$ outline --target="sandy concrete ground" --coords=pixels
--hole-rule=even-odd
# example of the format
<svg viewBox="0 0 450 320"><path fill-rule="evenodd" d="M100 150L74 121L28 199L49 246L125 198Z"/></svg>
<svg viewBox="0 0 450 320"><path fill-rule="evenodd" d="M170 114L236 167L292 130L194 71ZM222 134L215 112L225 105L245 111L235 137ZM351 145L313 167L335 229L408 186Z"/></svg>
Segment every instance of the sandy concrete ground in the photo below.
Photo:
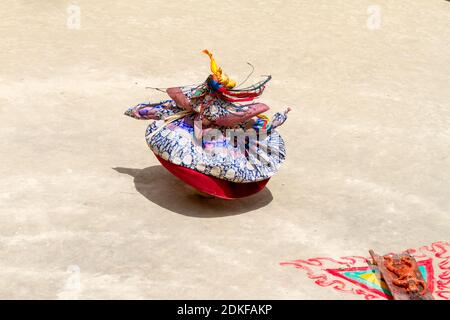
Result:
<svg viewBox="0 0 450 320"><path fill-rule="evenodd" d="M450 239L450 3L442 0L386 1L347 0L214 2L210 7L203 1L95 1L0 1L0 141L0 298L236 298L353 299L357 297L318 287L300 270L278 266L281 261L322 256L366 255L369 247L383 253ZM295 109L287 123L280 129L287 143L288 158L278 175L271 180L267 189L254 197L232 202L201 199L160 166L142 138L147 124L121 115L127 107L150 99L158 100L162 95L146 90L144 86L168 86L202 82L209 72L207 58L199 53L204 47L213 51L228 74L242 80L248 71L246 61L254 63L257 73L274 75L262 99L276 112L289 105ZM80 8L80 29L76 29L76 8Z"/></svg>

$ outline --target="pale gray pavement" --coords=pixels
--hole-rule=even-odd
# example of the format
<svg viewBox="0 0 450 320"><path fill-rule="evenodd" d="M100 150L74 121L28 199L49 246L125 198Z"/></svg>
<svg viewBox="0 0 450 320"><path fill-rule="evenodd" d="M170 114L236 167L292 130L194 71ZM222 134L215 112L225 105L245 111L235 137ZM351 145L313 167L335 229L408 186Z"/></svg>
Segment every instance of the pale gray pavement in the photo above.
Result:
<svg viewBox="0 0 450 320"><path fill-rule="evenodd" d="M0 274L0 298L227 298L352 299L359 298L316 286L303 271L279 266L280 261L321 256L365 255L370 247L380 252L397 251L450 238L450 3L442 0L389 1L221 1L208 8L204 1L94 1L1 1L0 6ZM263 193L240 201L203 200L159 166L144 142L145 123L121 115L127 107L150 99L157 100L163 95L143 89L147 86L169 86L202 82L208 74L208 60L199 50L211 49L226 72L239 80L248 73L247 60L256 66L256 75L272 73L273 78L262 98L275 112L291 106L294 110L280 131L287 142L288 159ZM81 29L70 29L67 23L71 3L81 8ZM381 8L381 25L375 18L372 4Z"/></svg>

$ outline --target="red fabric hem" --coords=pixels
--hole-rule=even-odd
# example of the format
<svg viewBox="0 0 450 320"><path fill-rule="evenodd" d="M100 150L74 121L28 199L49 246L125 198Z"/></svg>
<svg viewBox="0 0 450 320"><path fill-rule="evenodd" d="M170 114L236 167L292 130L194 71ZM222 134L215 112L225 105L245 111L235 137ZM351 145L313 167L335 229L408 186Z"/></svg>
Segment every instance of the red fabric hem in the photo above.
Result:
<svg viewBox="0 0 450 320"><path fill-rule="evenodd" d="M237 183L220 179L207 175L201 173L195 170L176 165L163 159L155 154L155 155L162 165L170 172L177 177L197 190L204 193L223 199L235 199L250 196L264 189L270 178L262 181L247 183Z"/></svg>

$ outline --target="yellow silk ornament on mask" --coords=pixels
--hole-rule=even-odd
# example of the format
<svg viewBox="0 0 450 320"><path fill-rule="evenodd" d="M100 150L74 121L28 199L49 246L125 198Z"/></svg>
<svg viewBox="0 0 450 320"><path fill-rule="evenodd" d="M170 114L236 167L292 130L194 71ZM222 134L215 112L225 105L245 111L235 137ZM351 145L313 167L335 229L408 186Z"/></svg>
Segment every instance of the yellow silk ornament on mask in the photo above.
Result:
<svg viewBox="0 0 450 320"><path fill-rule="evenodd" d="M232 88L236 85L236 81L230 78L226 74L222 72L222 70L217 64L212 54L206 49L202 51L202 52L208 55L210 59L210 67L211 71L221 84L225 86L228 90Z"/></svg>

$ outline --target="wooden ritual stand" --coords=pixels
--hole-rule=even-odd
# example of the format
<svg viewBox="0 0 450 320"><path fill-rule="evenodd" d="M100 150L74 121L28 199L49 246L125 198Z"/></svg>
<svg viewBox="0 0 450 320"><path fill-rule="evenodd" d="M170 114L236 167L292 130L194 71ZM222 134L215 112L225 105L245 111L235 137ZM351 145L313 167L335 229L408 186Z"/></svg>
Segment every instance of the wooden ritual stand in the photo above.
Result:
<svg viewBox="0 0 450 320"><path fill-rule="evenodd" d="M428 289L428 286L417 266L416 260L410 255L405 253L399 254L381 256L376 254L372 249L369 252L373 260L373 264L368 264L373 268L381 275L395 300L435 300Z"/></svg>

